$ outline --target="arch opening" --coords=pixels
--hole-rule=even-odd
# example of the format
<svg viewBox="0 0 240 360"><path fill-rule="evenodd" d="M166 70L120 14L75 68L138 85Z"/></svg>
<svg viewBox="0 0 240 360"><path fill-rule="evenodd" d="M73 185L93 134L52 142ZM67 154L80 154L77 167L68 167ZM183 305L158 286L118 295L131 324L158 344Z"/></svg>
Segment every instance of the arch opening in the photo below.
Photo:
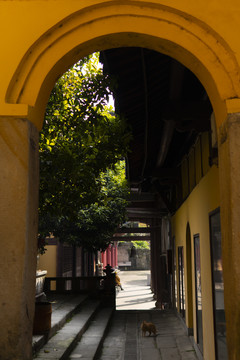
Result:
<svg viewBox="0 0 240 360"><path fill-rule="evenodd" d="M239 92L237 77L238 70L235 59L227 45L215 32L197 19L167 7L142 4L122 4L116 15L114 6L110 3L79 11L64 19L47 32L28 50L18 68L9 86L6 97L6 102L26 104L30 106L29 114L33 122L40 128L42 123L43 113L51 88L58 77L71 65L78 59L97 50L127 46L134 46L145 47L168 55L176 59L193 72L204 86L213 105L217 123L220 124L226 116L226 108L223 100L238 97Z"/></svg>
<svg viewBox="0 0 240 360"><path fill-rule="evenodd" d="M177 168L182 157L193 143L199 131L210 131L210 117L212 109L205 90L194 74L178 62L167 55L144 48L134 47L120 47L102 51L101 56L107 72L109 69L112 76L117 68L117 77L124 81L119 83L120 93L116 89L117 109L119 113L127 111L127 118L135 132L140 129L140 133L134 135L138 140L134 143L132 154L128 160L128 173L132 191L140 190L141 194L146 194L148 206L155 207L159 200L159 193L161 198L160 203L162 213L153 214L152 208L149 215L150 219L162 217L173 211L172 206L176 206L175 189L176 183L179 176L173 166ZM157 245L165 265L167 257L167 251L172 249ZM186 109L181 103L187 100L192 101L194 105L190 112L185 113ZM125 78L130 78L132 74L131 82L135 82L129 93L128 85L124 86ZM131 116L128 111L130 102L139 107ZM201 108L206 107L200 118L196 122L195 115L200 110L198 100ZM163 131L162 144L158 147L159 140L158 135ZM124 58L126 64L122 68L124 73L118 72ZM164 145L164 140L167 135L169 145ZM165 284L159 293L166 291L167 285ZM162 171L165 175L159 181L159 175ZM142 139L143 148L139 144L140 135ZM137 161L136 154L141 156L140 162ZM135 72L134 68L139 68L141 73ZM185 145L181 152L178 147ZM153 72L153 68L158 68L158 72ZM165 127L168 123L173 128ZM146 133L149 138L145 143ZM130 216L138 216L134 207L135 214ZM188 239L188 230L185 238ZM141 77L141 83L137 82ZM124 97L126 92L128 99ZM189 109L189 101L186 105ZM152 83L151 77L155 81ZM150 164L150 159L154 160ZM170 182L170 187L166 184ZM191 323L191 314L189 318ZM170 148L171 142L173 146Z"/></svg>
<svg viewBox="0 0 240 360"><path fill-rule="evenodd" d="M28 107L28 113L26 117L40 130L48 97L53 85L58 77L76 60L93 51L100 50L138 47L169 56L178 61L192 71L204 86L214 110L217 127L222 123L227 113L227 104L233 99L238 99L239 95L238 67L234 55L222 39L207 26L196 19L173 9L161 6L155 6L143 3L140 7L137 2L125 3L121 6L119 1L120 11L116 14L114 3L92 7L88 13L89 8L71 15L54 26L39 38L26 53L14 75L8 89L5 99L6 105L23 105ZM154 220L172 212L171 203L175 201L174 194L166 185L166 181L174 187L179 175L162 166L165 162L162 147L157 160L157 165L149 178L146 164L149 164L143 151L144 156L141 160L140 175L134 178L134 186L140 183L143 190L155 189L154 194L161 205L156 212L152 210L146 215L146 207L144 215ZM171 135L174 127L170 116L166 131ZM32 159L31 169L35 174L37 184L37 169L33 167L38 161ZM26 223L33 231L36 223L35 218L30 225L29 219ZM142 65L146 62L146 50L140 50L143 54ZM17 106L13 107L13 116L17 117ZM159 176L159 167L163 175L159 181L155 181ZM34 193L34 186L30 180L30 187ZM195 184L188 183L189 189L193 188ZM30 209L36 209L36 205L32 203ZM29 184L26 176L26 189L28 189ZM144 142L145 150L150 142ZM157 200L151 196L150 202ZM34 141L31 145L36 150ZM160 256L165 256L163 249ZM144 132L147 127L145 123ZM38 139L36 133L34 138ZM18 204L22 205L20 199ZM186 120L185 125L189 125ZM166 148L166 144L161 146ZM32 262L30 267L34 267ZM24 108L19 106L20 110Z"/></svg>

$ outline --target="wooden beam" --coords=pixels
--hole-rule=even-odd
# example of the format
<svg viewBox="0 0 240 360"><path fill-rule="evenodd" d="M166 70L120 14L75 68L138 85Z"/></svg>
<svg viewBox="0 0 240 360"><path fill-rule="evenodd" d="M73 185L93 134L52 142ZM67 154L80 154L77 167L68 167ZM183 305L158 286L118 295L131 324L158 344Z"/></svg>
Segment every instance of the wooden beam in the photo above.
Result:
<svg viewBox="0 0 240 360"><path fill-rule="evenodd" d="M137 227L132 227L130 228L124 227L122 228L118 228L116 232L117 233L139 233L146 234L146 233L150 234L152 230L150 227L141 227L143 228Z"/></svg>
<svg viewBox="0 0 240 360"><path fill-rule="evenodd" d="M114 236L113 239L115 241L149 241L151 240L151 236L143 235L145 236Z"/></svg>
<svg viewBox="0 0 240 360"><path fill-rule="evenodd" d="M163 109L162 117L166 122L170 121L174 121L176 129L180 131L189 131L194 128L197 132L206 131L210 129L210 118L212 111L211 104L207 101L196 101L184 102L173 100L166 105L164 111Z"/></svg>

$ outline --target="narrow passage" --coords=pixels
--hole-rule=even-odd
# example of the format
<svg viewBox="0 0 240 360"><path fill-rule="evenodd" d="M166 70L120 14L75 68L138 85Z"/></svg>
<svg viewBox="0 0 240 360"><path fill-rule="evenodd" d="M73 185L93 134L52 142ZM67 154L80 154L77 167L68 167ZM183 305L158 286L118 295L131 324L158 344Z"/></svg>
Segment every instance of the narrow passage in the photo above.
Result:
<svg viewBox="0 0 240 360"><path fill-rule="evenodd" d="M104 341L102 350L97 360L168 360L172 359L177 360L198 360L195 351L190 339L187 335L184 327L181 321L176 315L173 310L159 310L155 308L155 302L149 286L148 275L150 271L128 271L118 273L124 290L119 292L117 296L117 310L114 315L110 328ZM150 336L142 337L140 325L143 320L155 322L157 330L157 336Z"/></svg>

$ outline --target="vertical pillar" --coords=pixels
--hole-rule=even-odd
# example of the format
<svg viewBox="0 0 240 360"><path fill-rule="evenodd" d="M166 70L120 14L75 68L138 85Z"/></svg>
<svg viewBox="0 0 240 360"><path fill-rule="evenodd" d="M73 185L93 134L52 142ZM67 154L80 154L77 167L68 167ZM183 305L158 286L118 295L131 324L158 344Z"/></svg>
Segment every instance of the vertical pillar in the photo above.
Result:
<svg viewBox="0 0 240 360"><path fill-rule="evenodd" d="M37 244L37 219L39 180L38 159L38 132L34 125L24 119L0 118L0 167L1 171L0 182L0 222L1 240L0 263L0 282L1 286L0 297L0 321L1 325L0 346L0 358L11 360L32 360L32 330L35 300L36 268Z"/></svg>
<svg viewBox="0 0 240 360"><path fill-rule="evenodd" d="M104 268L107 264L107 250L105 250L103 254L103 258L102 263L103 261L103 266Z"/></svg>
<svg viewBox="0 0 240 360"><path fill-rule="evenodd" d="M156 291L156 253L155 249L156 247L156 240L155 229L152 227L156 224L152 221L151 239L151 289L155 297Z"/></svg>
<svg viewBox="0 0 240 360"><path fill-rule="evenodd" d="M107 264L107 250L105 250L102 254L102 260L103 266L104 268Z"/></svg>
<svg viewBox="0 0 240 360"><path fill-rule="evenodd" d="M101 261L104 267L105 262L104 264L104 261L105 251L103 252L101 252Z"/></svg>
<svg viewBox="0 0 240 360"><path fill-rule="evenodd" d="M239 263L240 255L240 113L229 114L225 122L219 129L219 171L221 211L222 245L223 275L224 279L224 295L227 333L227 340L229 360L235 360L240 358L240 267Z"/></svg>
<svg viewBox="0 0 240 360"><path fill-rule="evenodd" d="M85 251L83 247L81 247L81 276L85 276L86 275L85 272Z"/></svg>
<svg viewBox="0 0 240 360"><path fill-rule="evenodd" d="M114 243L111 247L111 265L114 269L115 267L115 245Z"/></svg>
<svg viewBox="0 0 240 360"><path fill-rule="evenodd" d="M107 251L107 264L111 265L111 245L109 245L106 251Z"/></svg>
<svg viewBox="0 0 240 360"><path fill-rule="evenodd" d="M118 242L115 242L115 266L118 267Z"/></svg>
<svg viewBox="0 0 240 360"><path fill-rule="evenodd" d="M156 297L157 297L155 306L162 309L163 301L163 295L165 278L165 272L163 271L164 267L164 259L161 255L161 228L160 226L161 222L157 220L156 223L156 230L155 234L156 238L156 244L155 253L157 258L156 277Z"/></svg>
<svg viewBox="0 0 240 360"><path fill-rule="evenodd" d="M73 246L72 259L72 277L76 277L76 264L77 266L76 261L76 246Z"/></svg>

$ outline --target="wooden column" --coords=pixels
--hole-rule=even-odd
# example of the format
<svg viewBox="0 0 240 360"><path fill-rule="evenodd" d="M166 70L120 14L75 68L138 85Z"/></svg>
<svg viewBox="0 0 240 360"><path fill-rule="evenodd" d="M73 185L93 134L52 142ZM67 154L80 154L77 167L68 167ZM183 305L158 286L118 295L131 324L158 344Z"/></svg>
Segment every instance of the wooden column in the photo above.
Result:
<svg viewBox="0 0 240 360"><path fill-rule="evenodd" d="M102 253L101 254L103 266L103 268L107 265L106 256L106 250Z"/></svg>
<svg viewBox="0 0 240 360"><path fill-rule="evenodd" d="M111 265L114 269L116 265L115 262L115 247L114 243L111 247Z"/></svg>
<svg viewBox="0 0 240 360"><path fill-rule="evenodd" d="M154 295L153 294L154 298L156 294L156 270L156 255L155 257L156 251L155 252L156 244L156 239L155 232L153 231L151 231L151 289ZM152 226L154 226L154 223L152 219Z"/></svg>
<svg viewBox="0 0 240 360"><path fill-rule="evenodd" d="M161 255L161 226L160 228L161 222L158 220L156 223L156 232L155 230L156 238L156 247L155 251L157 260L156 265L157 263L156 269L156 273L157 277L156 282L156 296L157 294L156 302L155 306L162 309L163 301L163 296L165 280L164 263L164 259Z"/></svg>
<svg viewBox="0 0 240 360"><path fill-rule="evenodd" d="M118 242L115 242L115 266L118 267Z"/></svg>
<svg viewBox="0 0 240 360"><path fill-rule="evenodd" d="M111 245L109 245L106 251L107 253L107 264L111 265Z"/></svg>

